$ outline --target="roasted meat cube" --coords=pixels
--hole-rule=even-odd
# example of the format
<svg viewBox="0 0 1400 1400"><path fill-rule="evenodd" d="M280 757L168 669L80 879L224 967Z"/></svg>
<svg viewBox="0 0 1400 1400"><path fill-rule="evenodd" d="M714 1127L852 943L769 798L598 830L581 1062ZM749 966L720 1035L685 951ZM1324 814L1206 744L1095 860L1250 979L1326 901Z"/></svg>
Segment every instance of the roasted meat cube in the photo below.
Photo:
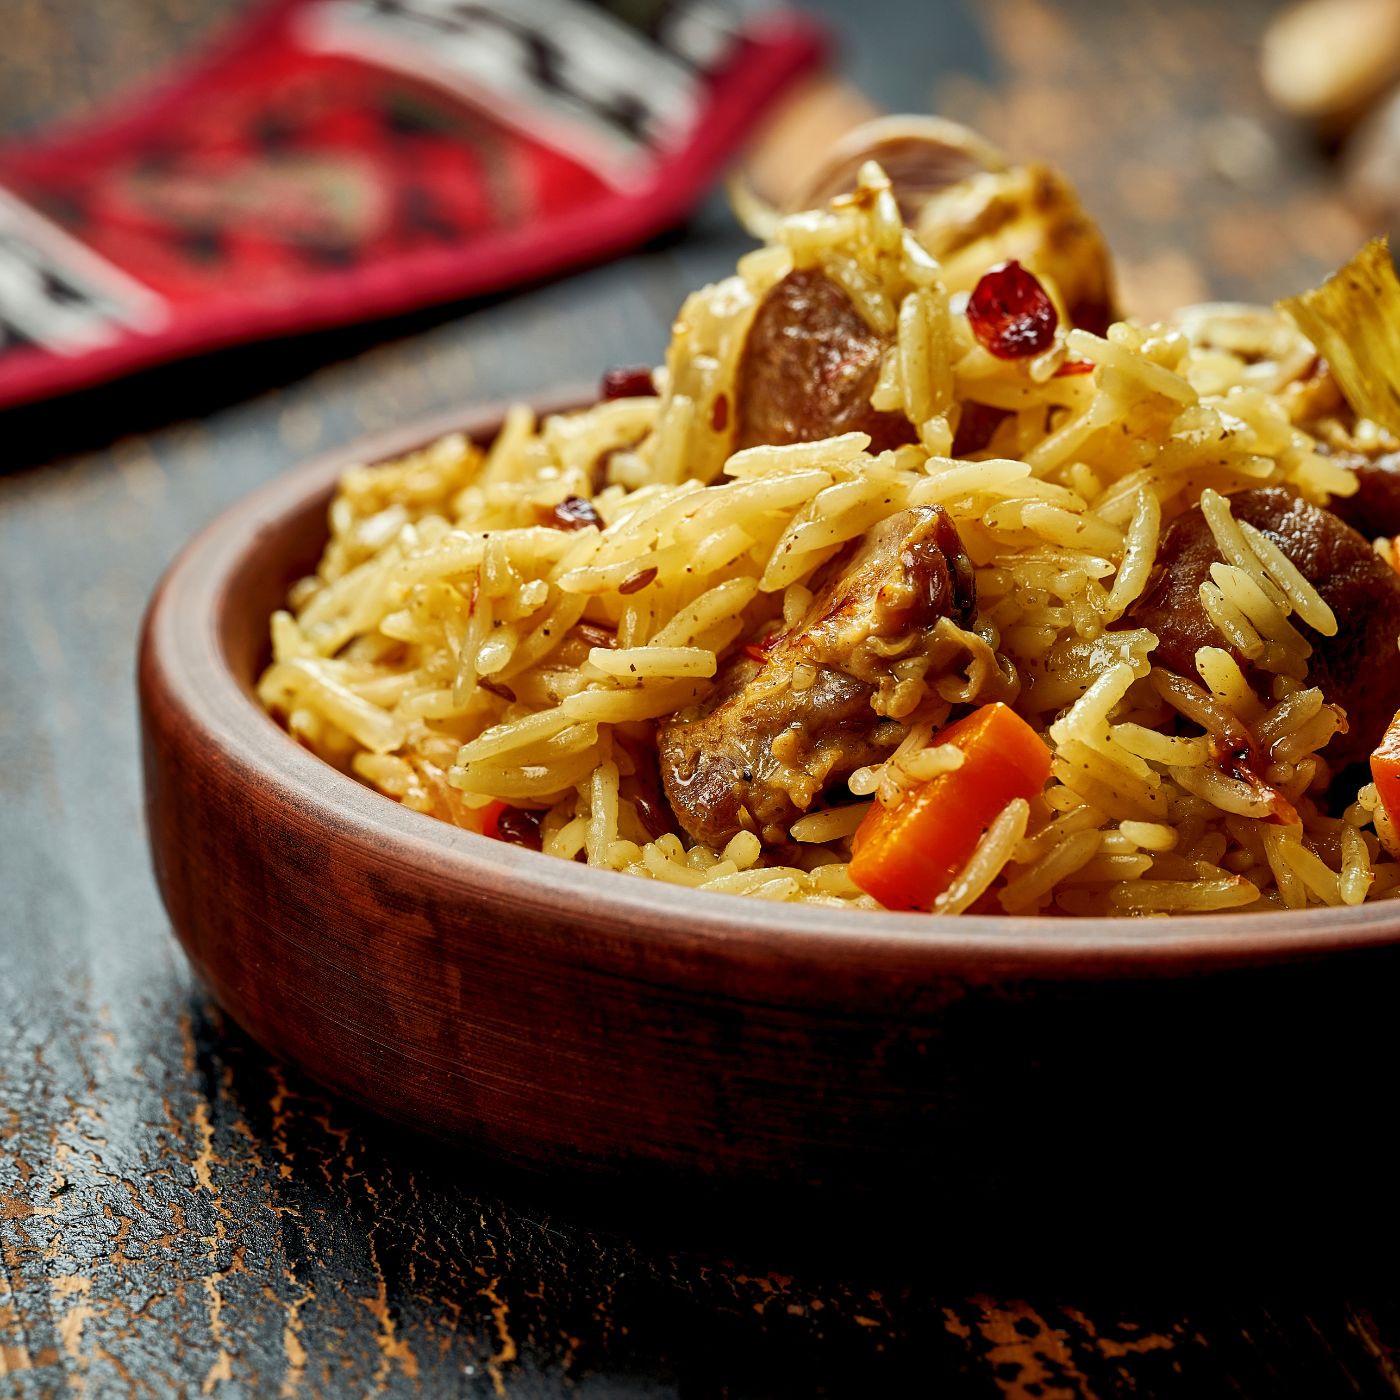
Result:
<svg viewBox="0 0 1400 1400"><path fill-rule="evenodd" d="M657 735L665 790L680 823L693 839L718 847L742 829L754 830L769 844L785 841L789 824L824 792L863 765L883 759L905 731L902 722L880 715L873 704L895 661L890 643L928 635L942 617L968 627L976 616L976 593L972 567L951 518L938 506L902 510L877 526L825 567L823 584L803 620L768 646L762 660L741 653L723 672L700 714L667 722Z"/></svg>
<svg viewBox="0 0 1400 1400"><path fill-rule="evenodd" d="M1400 453L1365 454L1357 452L1340 452L1333 454L1332 460L1351 469L1357 478L1357 491L1351 496L1334 498L1328 507L1332 512L1367 538L1392 537L1400 533Z"/></svg>
<svg viewBox="0 0 1400 1400"><path fill-rule="evenodd" d="M1369 757L1400 704L1400 577L1376 555L1369 542L1330 511L1312 505L1281 487L1262 487L1230 496L1234 518L1251 524L1272 540L1315 588L1337 617L1338 632L1326 638L1295 619L1313 649L1309 662L1309 683L1321 687L1325 700L1346 710L1348 731L1335 737L1325 752L1334 767ZM1126 621L1150 629L1160 638L1152 659L1159 665L1194 680L1197 648L1225 644L1200 601L1199 589L1221 557L1205 517L1197 506L1175 520L1163 538L1154 575ZM1240 657L1251 680L1261 680Z"/></svg>
<svg viewBox="0 0 1400 1400"><path fill-rule="evenodd" d="M916 440L915 429L902 414L875 411L869 402L888 341L867 324L844 291L821 271L809 269L791 272L768 292L754 315L736 377L738 401L734 450L762 444L777 445L814 441L852 431L868 432L875 452Z"/></svg>

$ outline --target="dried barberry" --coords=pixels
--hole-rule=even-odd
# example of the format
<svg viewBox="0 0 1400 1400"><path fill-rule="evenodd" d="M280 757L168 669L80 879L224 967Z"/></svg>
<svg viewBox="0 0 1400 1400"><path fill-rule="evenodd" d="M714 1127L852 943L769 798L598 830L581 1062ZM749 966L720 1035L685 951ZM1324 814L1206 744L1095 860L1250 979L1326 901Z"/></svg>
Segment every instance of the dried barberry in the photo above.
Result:
<svg viewBox="0 0 1400 1400"><path fill-rule="evenodd" d="M494 831L488 833L503 841L537 851L542 849L541 825L545 813L541 811L506 806L495 816Z"/></svg>
<svg viewBox="0 0 1400 1400"><path fill-rule="evenodd" d="M613 368L604 375L601 386L601 397L606 400L613 400L632 397L653 396L656 392L650 366Z"/></svg>
<svg viewBox="0 0 1400 1400"><path fill-rule="evenodd" d="M1039 280L1016 260L1010 260L991 269L980 279L970 297L967 308L969 324L978 341L993 355L1002 359L1019 359L1037 355L1051 346L1058 323L1058 315L1053 302Z"/></svg>

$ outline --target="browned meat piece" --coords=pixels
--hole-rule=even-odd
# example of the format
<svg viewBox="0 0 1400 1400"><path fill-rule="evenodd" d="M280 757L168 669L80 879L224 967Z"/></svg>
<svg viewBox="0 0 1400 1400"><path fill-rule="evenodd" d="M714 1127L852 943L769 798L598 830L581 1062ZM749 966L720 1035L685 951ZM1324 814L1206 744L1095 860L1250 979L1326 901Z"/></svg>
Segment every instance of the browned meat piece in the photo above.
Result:
<svg viewBox="0 0 1400 1400"><path fill-rule="evenodd" d="M944 616L968 626L976 616L976 595L972 567L950 517L938 506L905 510L889 518L826 567L826 581L799 625L766 647L762 661L742 654L725 669L700 717L665 723L658 736L662 776L668 799L684 829L695 839L718 847L742 829L754 829L770 845L786 840L786 828L824 789L886 755L904 732L902 724L879 716L871 704L880 681L889 677L892 659L867 643L927 632Z"/></svg>
<svg viewBox="0 0 1400 1400"><path fill-rule="evenodd" d="M1161 538L1155 568L1142 595L1129 609L1121 626L1146 628L1155 634L1159 641L1151 656L1154 664L1196 681L1195 655L1201 646L1222 646L1223 639L1200 602L1199 587L1210 578L1210 565L1223 561L1202 512L1196 507L1176 519ZM1242 496L1231 496L1232 507L1238 511Z"/></svg>
<svg viewBox="0 0 1400 1400"><path fill-rule="evenodd" d="M818 440L853 430L869 433L872 452L915 441L916 431L902 414L876 412L869 403L887 341L867 325L843 289L818 270L798 270L788 275L768 292L754 316L737 372L737 418L734 450L762 444L779 445Z"/></svg>
<svg viewBox="0 0 1400 1400"><path fill-rule="evenodd" d="M1327 639L1300 622L1296 623L1313 646L1308 680L1322 688L1325 699L1346 709L1349 729L1331 742L1326 756L1336 766L1368 757L1400 704L1400 577L1377 557L1367 540L1329 511L1311 505L1278 486L1246 490L1230 497L1233 514L1270 537L1315 587L1337 616L1338 633ZM1129 611L1129 624L1150 629L1160 638L1152 659L1159 665L1194 680L1196 651L1202 645L1221 646L1224 642L1200 604L1199 585L1209 578L1210 565L1222 560L1199 506L1175 520L1162 541L1156 571L1141 599Z"/></svg>
<svg viewBox="0 0 1400 1400"><path fill-rule="evenodd" d="M1369 539L1400 534L1400 453L1391 453L1373 457L1351 452L1340 452L1333 455L1333 460L1353 470L1358 482L1358 490L1352 497L1335 497L1329 505L1332 512Z"/></svg>

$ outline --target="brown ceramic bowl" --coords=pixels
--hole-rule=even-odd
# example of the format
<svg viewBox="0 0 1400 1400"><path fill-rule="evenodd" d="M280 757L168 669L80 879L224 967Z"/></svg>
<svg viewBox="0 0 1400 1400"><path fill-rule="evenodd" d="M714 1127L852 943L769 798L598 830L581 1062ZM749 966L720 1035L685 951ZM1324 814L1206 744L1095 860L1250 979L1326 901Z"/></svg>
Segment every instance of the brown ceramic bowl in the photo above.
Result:
<svg viewBox="0 0 1400 1400"><path fill-rule="evenodd" d="M255 703L252 686L267 657L267 617L323 548L327 501L344 466L395 454L458 427L486 440L501 419L496 410L465 413L332 454L272 482L199 534L170 569L149 607L139 665L147 815L158 885L187 956L227 1012L259 1041L336 1090L398 1121L510 1161L639 1177L834 1184L860 1189L1081 1179L1288 1182L1371 1151L1392 1081L1400 903L1338 911L1149 921L934 917L833 911L696 893L565 863L462 831L406 809L344 776L295 744Z"/></svg>

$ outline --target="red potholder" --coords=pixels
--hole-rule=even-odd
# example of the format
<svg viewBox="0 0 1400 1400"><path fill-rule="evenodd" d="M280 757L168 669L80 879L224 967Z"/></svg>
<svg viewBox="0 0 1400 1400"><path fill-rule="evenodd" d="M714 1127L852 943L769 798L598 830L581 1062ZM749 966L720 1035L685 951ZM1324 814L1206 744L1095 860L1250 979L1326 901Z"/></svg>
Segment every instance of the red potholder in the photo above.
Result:
<svg viewBox="0 0 1400 1400"><path fill-rule="evenodd" d="M42 398L215 346L353 322L497 289L619 251L678 221L701 196L765 108L824 55L824 34L810 21L783 11L744 16L713 0L276 0L194 67L121 110L50 138L0 148L0 406Z"/></svg>

